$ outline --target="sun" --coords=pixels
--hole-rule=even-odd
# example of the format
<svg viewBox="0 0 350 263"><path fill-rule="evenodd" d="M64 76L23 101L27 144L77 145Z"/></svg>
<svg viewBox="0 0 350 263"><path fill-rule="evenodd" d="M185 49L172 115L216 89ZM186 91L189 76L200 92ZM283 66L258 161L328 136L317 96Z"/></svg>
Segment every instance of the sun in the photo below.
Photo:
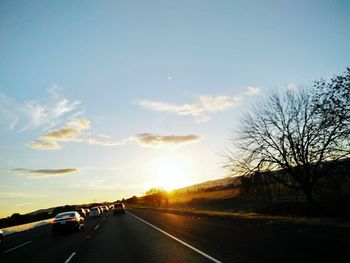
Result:
<svg viewBox="0 0 350 263"><path fill-rule="evenodd" d="M156 170L156 174L155 175L156 177L154 183L156 187L164 188L164 189L169 191L174 189L183 187L189 184L190 184L188 177L181 167L178 164L170 162L166 162L168 163L164 163L160 164Z"/></svg>

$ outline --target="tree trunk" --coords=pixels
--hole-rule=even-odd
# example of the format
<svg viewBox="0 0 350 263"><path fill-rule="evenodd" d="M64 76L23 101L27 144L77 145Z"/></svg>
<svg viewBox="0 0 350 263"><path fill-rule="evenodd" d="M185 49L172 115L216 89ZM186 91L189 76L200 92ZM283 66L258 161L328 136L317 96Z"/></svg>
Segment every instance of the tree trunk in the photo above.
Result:
<svg viewBox="0 0 350 263"><path fill-rule="evenodd" d="M307 185L302 188L304 193L305 194L308 205L311 206L314 204L313 191L312 187L311 185Z"/></svg>

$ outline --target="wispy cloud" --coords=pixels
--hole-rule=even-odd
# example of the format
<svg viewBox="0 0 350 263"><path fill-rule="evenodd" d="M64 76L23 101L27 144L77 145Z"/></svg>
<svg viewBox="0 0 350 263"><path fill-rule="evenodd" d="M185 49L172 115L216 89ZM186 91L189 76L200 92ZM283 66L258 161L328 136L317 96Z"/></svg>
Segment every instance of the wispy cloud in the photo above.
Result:
<svg viewBox="0 0 350 263"><path fill-rule="evenodd" d="M196 135L184 135L180 136L174 135L158 135L154 134L144 133L145 134L140 134L135 136L136 141L142 146L144 147L161 148L176 148L185 144L196 142L202 139L200 137Z"/></svg>
<svg viewBox="0 0 350 263"><path fill-rule="evenodd" d="M115 146L119 146L129 144L133 141L133 137L131 136L128 138L124 139L120 141L113 140L100 138L88 138L84 141L87 143L93 145L99 145L109 147Z"/></svg>
<svg viewBox="0 0 350 263"><path fill-rule="evenodd" d="M58 93L59 87L55 86L46 92L48 92L48 97L42 102L35 100L29 100L22 102L17 102L12 98L1 92L0 93L0 115L2 124L7 126L8 129L12 130L16 130L21 132L38 128L46 130L51 128L73 117L81 114L83 110L79 108L81 102L77 100L72 101Z"/></svg>
<svg viewBox="0 0 350 263"><path fill-rule="evenodd" d="M196 118L197 122L203 122L209 120L211 114L227 110L237 105L241 102L242 98L243 97L239 95L235 96L228 96L224 95L218 96L211 96L203 95L198 97L196 101L190 103L180 104L174 104L163 102L148 100L142 100L138 102L140 106L151 110L167 112L172 112L183 116L190 115Z"/></svg>
<svg viewBox="0 0 350 263"><path fill-rule="evenodd" d="M12 130L17 124L19 119L17 115L17 112L20 106L15 102L15 100L8 96L4 93L0 91L0 122L1 126L5 126L8 129Z"/></svg>
<svg viewBox="0 0 350 263"><path fill-rule="evenodd" d="M248 86L247 88L247 92L246 90L245 95L252 96L256 96L260 93L261 89L261 87L255 86Z"/></svg>
<svg viewBox="0 0 350 263"><path fill-rule="evenodd" d="M27 176L35 178L43 178L57 176L62 176L71 174L75 174L79 172L79 169L72 168L58 169L42 169L36 170L20 168L15 169L11 170L17 175Z"/></svg>

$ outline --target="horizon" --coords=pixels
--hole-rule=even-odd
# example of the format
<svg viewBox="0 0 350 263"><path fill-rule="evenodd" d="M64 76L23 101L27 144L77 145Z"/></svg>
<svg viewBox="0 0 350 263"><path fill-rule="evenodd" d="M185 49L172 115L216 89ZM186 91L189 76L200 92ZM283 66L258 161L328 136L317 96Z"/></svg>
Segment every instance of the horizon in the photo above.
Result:
<svg viewBox="0 0 350 263"><path fill-rule="evenodd" d="M25 213L62 204L83 204L113 200L140 195L154 186L170 190L226 177L228 173L222 166L224 159L220 153L228 147L242 115L252 104L273 90L288 90L309 85L316 80L329 78L345 71L350 60L348 49L350 45L350 2L344 1L293 2L227 1L180 1L175 3L160 1L128 3L120 2L88 2L84 5L68 1L45 3L39 1L23 2L5 1L0 4L0 32L2 39L0 46L0 137L0 218L16 213Z"/></svg>

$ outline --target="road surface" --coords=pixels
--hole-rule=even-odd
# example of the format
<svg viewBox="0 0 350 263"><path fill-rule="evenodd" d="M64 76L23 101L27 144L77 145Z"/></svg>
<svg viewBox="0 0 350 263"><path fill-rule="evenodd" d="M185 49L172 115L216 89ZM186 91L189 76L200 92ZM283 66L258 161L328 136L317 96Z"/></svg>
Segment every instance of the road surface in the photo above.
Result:
<svg viewBox="0 0 350 263"><path fill-rule="evenodd" d="M24 232L6 236L4 245L0 254L0 263L33 262L147 262L245 262L249 263L262 262L350 262L347 251L350 247L350 230L337 228L304 226L291 224L239 219L235 220L227 220L171 214L147 209L129 209L125 215L116 216L110 215L100 218L87 220L87 227L80 232L70 233L64 233L52 236L50 226L45 226Z"/></svg>

